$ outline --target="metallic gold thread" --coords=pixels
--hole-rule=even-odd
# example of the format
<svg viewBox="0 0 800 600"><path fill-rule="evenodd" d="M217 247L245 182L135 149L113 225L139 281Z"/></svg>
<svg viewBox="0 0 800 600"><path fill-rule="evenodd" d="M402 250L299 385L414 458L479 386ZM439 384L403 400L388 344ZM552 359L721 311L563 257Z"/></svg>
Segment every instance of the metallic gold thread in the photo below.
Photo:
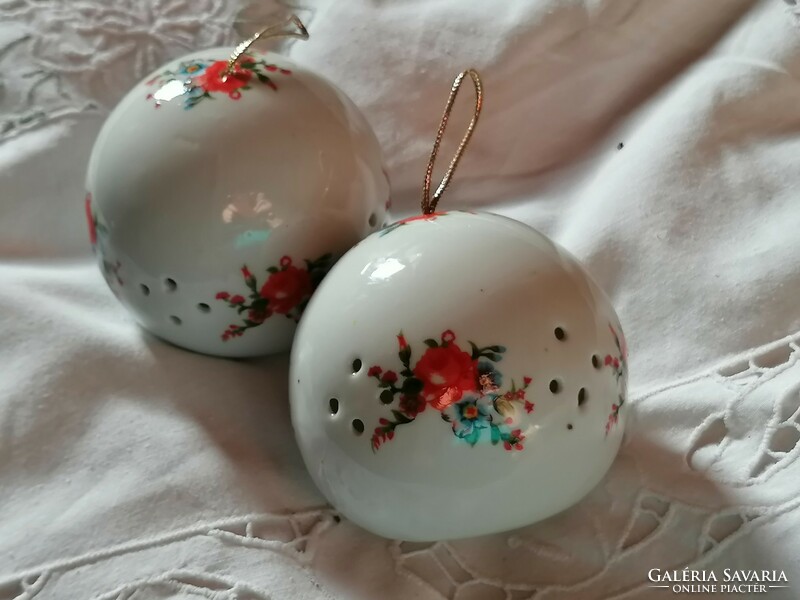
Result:
<svg viewBox="0 0 800 600"><path fill-rule="evenodd" d="M292 14L288 19L282 22L271 25L263 29L248 39L237 45L229 60L225 70L222 72L222 80L225 81L227 77L234 73L235 66L237 62L247 51L254 43L260 39L283 37L294 37L302 40L306 40L310 37L306 28L297 15ZM297 31L281 31L285 26L294 25Z"/></svg>
<svg viewBox="0 0 800 600"><path fill-rule="evenodd" d="M482 82L476 70L469 69L460 73L453 82L429 160L426 171L422 194L421 207L423 214L429 214L434 212L439 200L446 189L473 133L481 111L483 100ZM476 93L476 102L472 118L451 162L443 178L431 197L430 193L431 181L434 166L442 139L457 95L464 78L468 74L472 80Z"/></svg>

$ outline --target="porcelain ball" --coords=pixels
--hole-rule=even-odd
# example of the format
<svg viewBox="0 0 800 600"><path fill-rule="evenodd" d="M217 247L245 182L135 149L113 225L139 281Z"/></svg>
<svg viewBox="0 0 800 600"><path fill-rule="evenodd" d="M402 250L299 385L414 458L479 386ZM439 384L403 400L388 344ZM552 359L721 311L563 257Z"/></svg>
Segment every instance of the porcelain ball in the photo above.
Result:
<svg viewBox="0 0 800 600"><path fill-rule="evenodd" d="M332 505L350 520L381 536L416 541L462 538L503 531L537 522L575 504L601 480L617 454L626 422L627 351L620 323L608 298L574 257L541 233L520 222L492 214L454 211L416 217L395 223L360 242L335 265L311 301L299 327L291 355L290 382L291 415L297 440L310 476Z"/></svg>
<svg viewBox="0 0 800 600"><path fill-rule="evenodd" d="M86 208L91 240L105 279L120 301L148 331L175 344L201 353L245 358L289 349L297 322L315 287L338 257L387 220L389 187L376 137L357 107L331 82L277 54L248 52L227 77L225 71L233 47L199 51L171 62L145 78L113 110L98 135L88 166Z"/></svg>

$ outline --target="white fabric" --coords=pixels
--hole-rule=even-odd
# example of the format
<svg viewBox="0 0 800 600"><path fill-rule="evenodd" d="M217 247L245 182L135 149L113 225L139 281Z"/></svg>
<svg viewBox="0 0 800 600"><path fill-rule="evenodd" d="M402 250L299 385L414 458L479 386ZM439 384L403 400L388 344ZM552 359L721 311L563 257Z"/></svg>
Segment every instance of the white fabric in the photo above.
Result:
<svg viewBox="0 0 800 600"><path fill-rule="evenodd" d="M450 83L457 71L472 65L481 70L486 90L484 117L442 207L480 207L518 218L545 231L583 260L617 305L630 345L631 420L626 444L606 480L580 505L539 525L487 538L426 545L381 540L337 519L305 475L287 416L286 356L248 362L211 359L167 346L139 330L106 288L90 256L82 207L84 170L92 142L108 109L145 72L190 49L234 42L277 6L262 2L239 13L238 35L232 26L241 5L221 0L15 0L0 5L0 600L65 598L142 599L170 598L260 599L375 598L472 599L659 598L670 592L648 588L650 568L784 569L791 588L773 590L769 598L795 598L800 591L800 347L800 209L796 203L800 182L800 42L797 6L776 0L609 0L510 2L310 0L296 7L312 31L312 41L284 44L289 56L326 74L361 105L385 146L398 213L414 211L425 163ZM444 163L465 121L469 102L461 98L443 154Z"/></svg>

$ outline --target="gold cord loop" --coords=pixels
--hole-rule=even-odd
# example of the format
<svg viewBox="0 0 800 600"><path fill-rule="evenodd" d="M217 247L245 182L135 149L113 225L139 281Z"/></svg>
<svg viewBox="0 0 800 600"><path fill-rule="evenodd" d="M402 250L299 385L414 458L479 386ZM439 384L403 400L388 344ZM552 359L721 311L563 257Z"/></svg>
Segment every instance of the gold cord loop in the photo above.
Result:
<svg viewBox="0 0 800 600"><path fill-rule="evenodd" d="M283 37L292 37L304 40L309 39L309 34L306 28L297 15L292 14L288 19L282 22L271 25L263 29L248 39L237 45L227 64L226 68L222 74L223 81L234 72L235 66L237 62L247 51L254 43L260 39ZM297 30L284 31L281 29L294 24Z"/></svg>
<svg viewBox="0 0 800 600"><path fill-rule="evenodd" d="M421 203L422 214L429 214L435 211L437 204L447 187L473 133L479 117L483 101L482 83L479 75L475 69L469 69L460 73L455 79L452 85L451 90L437 134L426 170ZM440 144L444 133L457 95L466 74L470 76L474 85L476 93L476 102L472 118L451 162L443 178L432 196L430 194L431 182L434 165L438 154Z"/></svg>

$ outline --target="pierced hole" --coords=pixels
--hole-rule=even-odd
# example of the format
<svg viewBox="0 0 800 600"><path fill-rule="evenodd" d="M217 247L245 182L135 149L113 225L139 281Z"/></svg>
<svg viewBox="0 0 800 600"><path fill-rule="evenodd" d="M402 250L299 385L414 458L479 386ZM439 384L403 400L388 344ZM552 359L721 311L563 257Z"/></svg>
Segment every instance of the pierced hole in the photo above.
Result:
<svg viewBox="0 0 800 600"><path fill-rule="evenodd" d="M569 423L568 425L567 423L567 428L568 430L572 430L573 428L573 424Z"/></svg>
<svg viewBox="0 0 800 600"><path fill-rule="evenodd" d="M174 315L173 315L168 318L172 321L173 324L180 325L182 324L182 320L178 317Z"/></svg>
<svg viewBox="0 0 800 600"><path fill-rule="evenodd" d="M596 369L600 369L602 366L601 360L600 360L599 356L595 354L596 355L592 355L591 360L592 366Z"/></svg>
<svg viewBox="0 0 800 600"><path fill-rule="evenodd" d="M352 426L355 434L357 435L361 435L363 433L364 429L364 423L359 419L354 419L352 422Z"/></svg>
<svg viewBox="0 0 800 600"><path fill-rule="evenodd" d="M140 289L143 295L145 296L149 296L150 294L150 289L148 286L144 284L140 284Z"/></svg>
<svg viewBox="0 0 800 600"><path fill-rule="evenodd" d="M205 303L199 303L197 306L198 310L203 313L209 313L211 309L209 305Z"/></svg>
<svg viewBox="0 0 800 600"><path fill-rule="evenodd" d="M166 291L170 292L174 292L177 288L177 284L175 280L171 278L166 278L164 282L164 284Z"/></svg>
<svg viewBox="0 0 800 600"><path fill-rule="evenodd" d="M331 415L335 415L338 413L339 409L339 402L337 398L331 398L329 401L329 406Z"/></svg>
<svg viewBox="0 0 800 600"><path fill-rule="evenodd" d="M587 398L587 393L585 388L581 388L578 393L578 406L581 406L586 402Z"/></svg>
<svg viewBox="0 0 800 600"><path fill-rule="evenodd" d="M368 223L370 227L375 227L375 226L377 222L377 217L375 213L373 213L369 216Z"/></svg>
<svg viewBox="0 0 800 600"><path fill-rule="evenodd" d="M352 366L352 370L353 374L357 373L361 370L362 366L362 361L357 358L353 360Z"/></svg>
<svg viewBox="0 0 800 600"><path fill-rule="evenodd" d="M554 330L554 334L556 338L560 341L564 340L566 336L564 329L560 327L556 327Z"/></svg>
<svg viewBox="0 0 800 600"><path fill-rule="evenodd" d="M550 381L549 386L551 393L555 394L561 391L561 386L557 379L554 379Z"/></svg>

